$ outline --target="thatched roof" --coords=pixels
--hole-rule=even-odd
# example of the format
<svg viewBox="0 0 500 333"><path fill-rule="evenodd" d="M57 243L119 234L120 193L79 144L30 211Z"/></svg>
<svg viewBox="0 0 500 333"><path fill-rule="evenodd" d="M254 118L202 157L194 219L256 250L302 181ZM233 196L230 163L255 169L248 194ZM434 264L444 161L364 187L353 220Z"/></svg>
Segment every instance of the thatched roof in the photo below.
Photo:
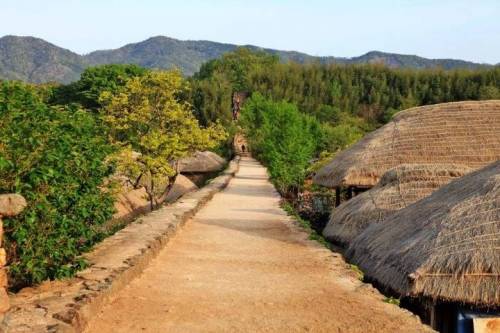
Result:
<svg viewBox="0 0 500 333"><path fill-rule="evenodd" d="M226 164L226 160L213 152L207 151L201 152L195 152L192 156L179 160L179 171L185 173L198 173L213 172L222 170Z"/></svg>
<svg viewBox="0 0 500 333"><path fill-rule="evenodd" d="M439 189L431 195L388 217L383 223L371 225L352 242L346 254L351 261L360 266L367 276L404 295L420 295L477 305L500 306L500 160L482 169L455 180Z"/></svg>
<svg viewBox="0 0 500 333"><path fill-rule="evenodd" d="M391 122L368 135L348 149L340 153L326 166L318 171L314 179L314 183L329 187L344 187L348 186L371 187L378 183L380 178L387 170L404 163L432 163L465 165L475 169L479 168L500 159L500 100L472 101L439 104L413 108L398 113Z"/></svg>
<svg viewBox="0 0 500 333"><path fill-rule="evenodd" d="M383 175L379 183L373 188L345 202L332 210L329 222L322 233L328 240L347 245L358 235L371 224L379 223L395 212L429 195L440 187L448 183L455 178L460 177L471 171L469 167L447 164L403 164L388 171Z"/></svg>

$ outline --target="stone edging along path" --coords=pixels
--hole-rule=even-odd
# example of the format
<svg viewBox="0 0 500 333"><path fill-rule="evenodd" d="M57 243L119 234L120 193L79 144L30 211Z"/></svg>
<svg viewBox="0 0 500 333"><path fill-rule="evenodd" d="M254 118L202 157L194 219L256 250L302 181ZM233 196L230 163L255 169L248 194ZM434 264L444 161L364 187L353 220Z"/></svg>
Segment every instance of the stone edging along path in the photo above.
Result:
<svg viewBox="0 0 500 333"><path fill-rule="evenodd" d="M201 189L187 194L173 204L165 206L142 217L95 246L93 250L84 256L90 264L90 267L78 273L75 278L64 281L47 282L35 288L26 288L11 298L11 307L0 326L0 332L81 332L85 327L89 319L96 315L100 308L117 292L121 290L133 279L139 275L148 264L168 242L184 223L188 220L218 192L226 187L239 168L239 156L237 156L223 173Z"/></svg>

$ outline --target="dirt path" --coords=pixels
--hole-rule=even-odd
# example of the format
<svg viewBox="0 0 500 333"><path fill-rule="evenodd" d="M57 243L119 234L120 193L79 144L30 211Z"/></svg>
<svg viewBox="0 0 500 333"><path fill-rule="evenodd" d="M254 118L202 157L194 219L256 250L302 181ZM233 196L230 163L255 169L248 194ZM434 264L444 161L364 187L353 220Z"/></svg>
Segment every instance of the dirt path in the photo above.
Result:
<svg viewBox="0 0 500 333"><path fill-rule="evenodd" d="M144 272L118 295L89 326L88 332L189 332L419 332L428 330L415 317L393 305L387 304L370 286L361 284L338 255L307 239L306 234L293 224L279 206L279 198L267 178L265 169L253 159L243 157L239 173L224 191L216 195L183 229L168 245Z"/></svg>

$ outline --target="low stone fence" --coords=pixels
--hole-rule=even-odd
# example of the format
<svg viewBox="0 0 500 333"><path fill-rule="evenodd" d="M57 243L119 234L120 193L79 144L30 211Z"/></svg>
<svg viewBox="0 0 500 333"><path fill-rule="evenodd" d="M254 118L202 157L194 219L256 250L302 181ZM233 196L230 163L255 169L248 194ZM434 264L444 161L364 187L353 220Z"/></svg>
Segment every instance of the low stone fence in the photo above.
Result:
<svg viewBox="0 0 500 333"><path fill-rule="evenodd" d="M0 332L83 332L89 319L97 315L100 309L133 279L138 276L182 225L188 220L218 192L224 189L237 171L239 166L239 157L237 157L220 176L213 179L204 188L187 194L173 204L165 206L138 219L99 244L89 253L82 256L91 264L88 268L78 273L76 277L69 280L46 282L35 288L25 288L11 298L11 306L0 325Z"/></svg>
<svg viewBox="0 0 500 333"><path fill-rule="evenodd" d="M26 200L21 195L15 194L2 194L0 197L0 320L2 320L5 313L9 310L10 304L7 290L8 284L6 268L7 261L6 252L3 246L3 224L2 217L12 217L21 213L27 205Z"/></svg>

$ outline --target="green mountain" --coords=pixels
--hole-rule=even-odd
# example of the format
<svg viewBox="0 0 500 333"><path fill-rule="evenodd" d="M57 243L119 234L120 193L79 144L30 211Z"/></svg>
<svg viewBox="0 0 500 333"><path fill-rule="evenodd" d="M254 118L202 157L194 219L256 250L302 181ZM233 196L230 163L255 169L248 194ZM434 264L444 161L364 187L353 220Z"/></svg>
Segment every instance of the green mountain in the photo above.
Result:
<svg viewBox="0 0 500 333"><path fill-rule="evenodd" d="M93 65L117 63L131 63L150 68L168 69L174 67L180 68L185 75L191 75L196 72L203 63L211 59L218 58L224 53L236 49L239 45L219 43L208 41L183 41L162 36L154 37L138 43L129 44L117 49L96 51L86 55L80 55L52 44L41 39L30 37L5 36L0 39L0 78L26 81L37 83L52 81L67 83L78 79L81 72L87 67ZM322 57L317 57L298 52L266 49L251 45L244 46L256 50L262 50L277 55L284 61L293 61L301 63L314 62L348 64L381 63L394 68L429 68L440 67L446 69L464 68L473 69L490 66L461 60L447 59L429 59L411 55L396 54L373 51L361 56L352 58Z"/></svg>
<svg viewBox="0 0 500 333"><path fill-rule="evenodd" d="M223 53L231 51L235 49L235 45L210 42L206 41L181 41L176 39L160 36L153 37L138 43L129 44L117 49L96 51L89 54L83 57L92 65L103 64L110 64L114 63L123 64L133 63L148 68L157 68L166 69L174 67L180 68L187 75L192 75L198 70L202 63L214 58L220 57Z"/></svg>
<svg viewBox="0 0 500 333"><path fill-rule="evenodd" d="M88 65L82 56L37 38L29 37L5 36L0 39L0 78L15 80L20 80L37 83L50 81L65 82L70 82L78 79L80 74Z"/></svg>
<svg viewBox="0 0 500 333"><path fill-rule="evenodd" d="M353 63L357 64L368 63L381 63L393 68L415 68L419 69L432 68L455 69L459 68L464 69L475 69L488 66L489 65L475 63L462 60L450 59L430 59L421 57L414 55L406 55L390 53L386 53L378 51L372 51L361 56L348 59L344 59L346 63Z"/></svg>

